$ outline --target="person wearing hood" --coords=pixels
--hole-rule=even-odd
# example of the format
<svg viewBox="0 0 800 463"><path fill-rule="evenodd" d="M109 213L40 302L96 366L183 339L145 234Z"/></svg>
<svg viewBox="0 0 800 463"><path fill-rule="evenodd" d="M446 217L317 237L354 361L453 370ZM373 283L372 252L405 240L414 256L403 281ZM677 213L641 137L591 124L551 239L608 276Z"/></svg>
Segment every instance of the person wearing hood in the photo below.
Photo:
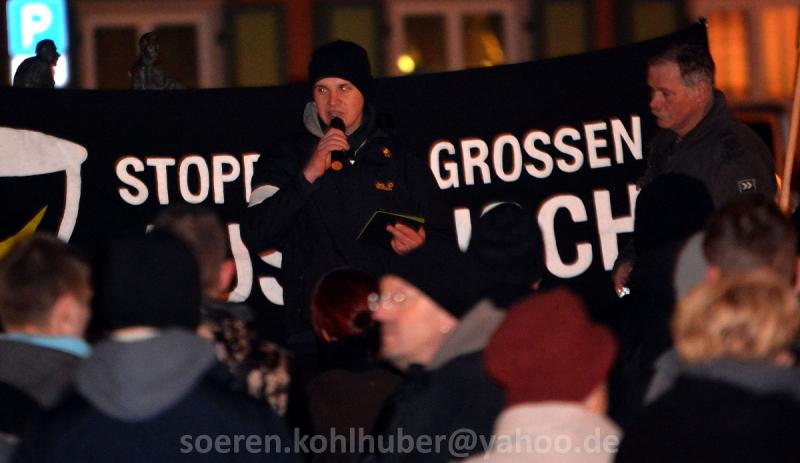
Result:
<svg viewBox="0 0 800 463"><path fill-rule="evenodd" d="M482 349L505 315L487 299L479 300L479 276L470 257L453 245L432 241L399 260L396 266L380 280L380 294L372 297L373 318L381 324L381 356L403 372L405 377L383 404L376 424L375 441L381 445L361 457L361 461L398 462L442 462L475 454L482 450L480 441L489 441L493 422L505 403L503 392L487 376L482 365ZM461 432L476 438L462 446L450 447L441 443L457 438ZM418 443L401 449L404 435L406 442ZM385 448L393 439L396 444L394 448ZM426 438L439 444L425 445Z"/></svg>
<svg viewBox="0 0 800 463"><path fill-rule="evenodd" d="M281 416L285 413L288 399L287 394L290 381L288 370L288 355L284 349L269 341L269 333L262 333L252 310L248 305L227 301L229 290L236 275L235 263L227 250L228 236L220 218L213 210L199 206L182 204L169 207L158 213L154 220L155 229L168 232L183 240L192 251L198 262L203 292L201 307L201 321L198 334L214 342L217 357L227 368L223 376L234 390L245 390L251 395L267 403Z"/></svg>
<svg viewBox="0 0 800 463"><path fill-rule="evenodd" d="M309 304L314 285L333 268L348 267L362 269L377 276L385 271L388 260L393 256L407 253L423 244L430 229L447 228L443 221L450 217L443 209L434 211L432 198L435 185L432 175L422 162L409 156L389 134L373 103L374 84L366 51L354 42L334 41L314 50L308 69L312 100L306 106L303 119L304 130L281 143L257 164L253 180L254 189L242 222L242 239L251 251L258 253L275 248L282 253L281 271L278 278L283 290L288 336L301 334L312 341ZM381 247L355 240L362 227L377 209L424 217L426 222L419 230L399 222L387 227L387 242L391 237L390 246Z"/></svg>
<svg viewBox="0 0 800 463"><path fill-rule="evenodd" d="M113 244L99 261L96 301L96 310L101 324L109 333L108 338L96 344L91 355L77 371L71 392L24 437L16 462L100 462L182 461L188 458L204 461L291 461L287 453L250 452L242 445L236 452L229 436L238 435L277 436L283 446L291 444L281 421L273 411L250 397L233 393L211 376L216 360L212 344L194 333L200 320L201 288L198 267L190 250L177 237L161 232L154 232L142 237L123 238ZM210 445L228 438L226 446Z"/></svg>
<svg viewBox="0 0 800 463"><path fill-rule="evenodd" d="M67 244L50 234L38 232L16 243L0 261L0 321L4 330L0 335L0 443L0 462L8 461L20 437L28 426L42 410L52 407L68 387L80 365L90 354L90 346L83 338L90 318L90 302L92 295L89 266Z"/></svg>
<svg viewBox="0 0 800 463"><path fill-rule="evenodd" d="M758 271L768 271L780 276L789 284L797 287L797 275L796 234L793 223L783 214L774 202L766 198L754 196L739 198L730 202L713 214L702 233L693 236L679 254L675 266L674 283L677 299L683 299L703 281L712 281ZM654 371L644 399L645 403L650 403L672 386L681 367L681 358L672 347L655 360Z"/></svg>

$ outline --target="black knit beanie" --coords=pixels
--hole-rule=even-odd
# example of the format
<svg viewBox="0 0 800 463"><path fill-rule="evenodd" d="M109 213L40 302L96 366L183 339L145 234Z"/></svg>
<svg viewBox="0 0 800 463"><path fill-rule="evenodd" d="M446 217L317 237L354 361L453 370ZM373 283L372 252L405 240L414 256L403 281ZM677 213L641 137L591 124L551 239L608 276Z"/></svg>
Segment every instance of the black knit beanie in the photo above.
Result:
<svg viewBox="0 0 800 463"><path fill-rule="evenodd" d="M460 251L456 245L448 242L440 242L429 240L426 244L405 256L398 258L392 269L388 272L402 278L423 292L445 310L456 318L460 318L473 307L480 297L479 284L479 277L473 260L466 254Z"/></svg>
<svg viewBox="0 0 800 463"><path fill-rule="evenodd" d="M544 275L543 245L540 231L531 214L515 203L503 203L491 209L480 217L473 231L468 251L491 278L529 287Z"/></svg>
<svg viewBox="0 0 800 463"><path fill-rule="evenodd" d="M364 48L352 42L339 40L323 45L314 51L308 67L309 81L312 86L321 79L328 77L337 77L347 80L360 90L366 101L370 101L373 93L373 80L368 55Z"/></svg>
<svg viewBox="0 0 800 463"><path fill-rule="evenodd" d="M201 290L198 267L193 254L183 242L166 232L155 231L144 236L127 237L115 241L100 260L97 284L96 310L104 329L110 330L138 326L161 328L172 327L182 327L192 330L198 325L200 318Z"/></svg>

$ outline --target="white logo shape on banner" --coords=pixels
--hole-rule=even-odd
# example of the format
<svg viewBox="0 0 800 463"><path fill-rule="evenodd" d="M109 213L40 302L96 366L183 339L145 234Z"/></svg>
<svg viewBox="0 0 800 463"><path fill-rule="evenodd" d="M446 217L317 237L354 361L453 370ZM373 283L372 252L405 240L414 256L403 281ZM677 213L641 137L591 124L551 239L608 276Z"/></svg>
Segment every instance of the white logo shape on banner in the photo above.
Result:
<svg viewBox="0 0 800 463"><path fill-rule="evenodd" d="M64 242L70 239L77 220L81 193L81 166L87 157L87 150L81 145L56 137L33 131L0 127L0 177L22 177L55 173L63 171L66 176L66 184L65 205L57 234Z"/></svg>

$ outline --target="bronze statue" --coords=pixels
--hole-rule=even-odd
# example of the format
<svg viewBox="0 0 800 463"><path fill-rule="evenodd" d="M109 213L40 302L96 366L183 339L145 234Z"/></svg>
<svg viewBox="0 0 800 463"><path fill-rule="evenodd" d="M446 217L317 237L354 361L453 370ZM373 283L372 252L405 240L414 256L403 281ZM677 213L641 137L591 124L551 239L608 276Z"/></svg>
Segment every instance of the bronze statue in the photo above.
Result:
<svg viewBox="0 0 800 463"><path fill-rule="evenodd" d="M158 90L181 89L185 87L177 81L171 78L165 70L157 66L159 47L157 34L154 31L143 34L139 41L140 55L138 60L131 69L132 83L132 88L136 90Z"/></svg>
<svg viewBox="0 0 800 463"><path fill-rule="evenodd" d="M55 71L55 67L60 56L57 50L55 43L49 39L45 39L38 42L36 46L36 55L26 59L20 64L15 73L13 80L13 87L47 88L55 88L55 82L54 77Z"/></svg>

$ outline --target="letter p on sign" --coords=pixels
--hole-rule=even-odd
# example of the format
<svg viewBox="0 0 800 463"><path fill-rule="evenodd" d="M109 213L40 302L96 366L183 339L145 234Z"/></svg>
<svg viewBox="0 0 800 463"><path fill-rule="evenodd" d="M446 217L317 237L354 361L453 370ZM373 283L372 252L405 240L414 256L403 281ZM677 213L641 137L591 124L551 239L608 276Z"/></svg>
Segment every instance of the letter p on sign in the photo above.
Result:
<svg viewBox="0 0 800 463"><path fill-rule="evenodd" d="M44 39L52 39L62 54L69 48L67 29L66 0L9 0L6 5L8 32L9 55L13 57L21 55L31 56L35 54L36 43Z"/></svg>
<svg viewBox="0 0 800 463"><path fill-rule="evenodd" d="M34 41L37 36L47 31L53 23L53 16L52 12L46 5L39 3L31 3L23 6L20 11L20 18L22 41L23 47L27 48L35 45Z"/></svg>

